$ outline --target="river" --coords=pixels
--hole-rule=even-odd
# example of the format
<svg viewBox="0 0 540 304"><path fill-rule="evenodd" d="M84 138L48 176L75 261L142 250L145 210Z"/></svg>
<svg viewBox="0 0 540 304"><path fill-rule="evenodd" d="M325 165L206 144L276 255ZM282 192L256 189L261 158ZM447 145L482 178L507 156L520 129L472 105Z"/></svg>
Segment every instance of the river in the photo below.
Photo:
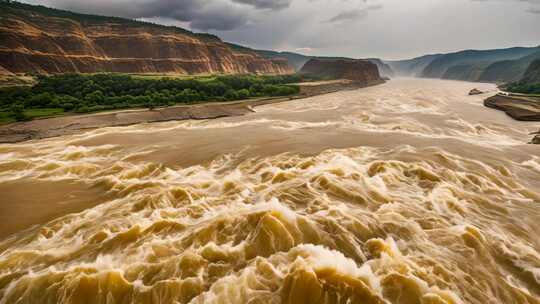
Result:
<svg viewBox="0 0 540 304"><path fill-rule="evenodd" d="M495 85L424 79L397 79L378 86L256 107L256 114L212 120L169 122L97 129L80 134L0 146L0 303L469 303L540 303L540 147L527 144L529 133L540 129L540 123L514 121L501 112L483 107L482 102L486 95L467 96L472 88L495 93Z"/></svg>

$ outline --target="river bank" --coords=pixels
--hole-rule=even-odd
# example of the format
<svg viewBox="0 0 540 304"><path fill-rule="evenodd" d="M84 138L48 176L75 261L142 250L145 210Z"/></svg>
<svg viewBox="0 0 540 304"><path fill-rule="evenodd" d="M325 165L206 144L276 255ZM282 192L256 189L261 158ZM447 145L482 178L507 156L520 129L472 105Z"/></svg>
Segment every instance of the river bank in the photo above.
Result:
<svg viewBox="0 0 540 304"><path fill-rule="evenodd" d="M298 95L285 97L263 98L239 101L182 105L150 109L134 109L113 111L90 114L61 116L14 123L0 126L0 143L15 143L30 140L47 138L74 134L92 129L107 127L124 126L145 123L186 120L191 119L197 120L241 116L253 112L255 107L268 104L309 97L345 90L355 89L363 87L347 80L334 80L297 84L301 89Z"/></svg>

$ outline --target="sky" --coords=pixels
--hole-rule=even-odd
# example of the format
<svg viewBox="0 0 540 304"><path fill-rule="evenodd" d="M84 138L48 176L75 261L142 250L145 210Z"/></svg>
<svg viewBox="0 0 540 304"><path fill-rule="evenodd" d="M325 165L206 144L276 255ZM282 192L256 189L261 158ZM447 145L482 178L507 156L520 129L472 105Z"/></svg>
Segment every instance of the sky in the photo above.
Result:
<svg viewBox="0 0 540 304"><path fill-rule="evenodd" d="M29 3L38 4L80 12L124 17L183 27L196 32L208 32L217 35L224 40L255 48L297 52L310 55L344 56L356 58L376 57L386 59L401 59L436 53L444 53L466 49L486 49L519 46L540 46L540 0L24 0Z"/></svg>

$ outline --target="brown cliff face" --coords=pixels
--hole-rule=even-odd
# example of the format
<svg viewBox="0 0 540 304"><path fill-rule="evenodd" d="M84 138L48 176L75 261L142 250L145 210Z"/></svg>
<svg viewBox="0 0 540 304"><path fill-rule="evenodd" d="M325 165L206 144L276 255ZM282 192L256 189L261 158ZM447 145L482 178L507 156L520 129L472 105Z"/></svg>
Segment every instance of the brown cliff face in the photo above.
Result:
<svg viewBox="0 0 540 304"><path fill-rule="evenodd" d="M366 60L346 60L342 59L334 60L328 60L312 59L306 63L301 70L300 73L310 76L333 79L347 79L361 85L372 85L384 82L379 73L377 66L373 63Z"/></svg>
<svg viewBox="0 0 540 304"><path fill-rule="evenodd" d="M287 74L295 72L285 60L272 60L266 59L253 52L236 52L215 36L192 33L178 28L161 26L117 18L112 18L84 15L21 4L0 3L2 9L0 15L0 68L13 73L55 73L78 72L88 73L97 72L152 73L205 74L223 73L228 74L254 73L259 74Z"/></svg>

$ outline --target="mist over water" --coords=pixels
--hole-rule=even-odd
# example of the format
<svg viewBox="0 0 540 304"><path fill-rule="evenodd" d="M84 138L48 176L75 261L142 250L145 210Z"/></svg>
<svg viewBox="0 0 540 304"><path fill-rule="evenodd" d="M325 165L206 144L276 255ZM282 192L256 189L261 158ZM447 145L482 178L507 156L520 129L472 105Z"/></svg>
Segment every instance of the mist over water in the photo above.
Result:
<svg viewBox="0 0 540 304"><path fill-rule="evenodd" d="M383 85L259 107L251 115L205 121L170 122L98 129L83 134L0 146L0 303L432 303L540 303L540 148L527 144L530 132L540 130L540 124L513 121L501 112L482 107L483 96L467 96L472 87L495 92L495 85L436 80L398 79Z"/></svg>

